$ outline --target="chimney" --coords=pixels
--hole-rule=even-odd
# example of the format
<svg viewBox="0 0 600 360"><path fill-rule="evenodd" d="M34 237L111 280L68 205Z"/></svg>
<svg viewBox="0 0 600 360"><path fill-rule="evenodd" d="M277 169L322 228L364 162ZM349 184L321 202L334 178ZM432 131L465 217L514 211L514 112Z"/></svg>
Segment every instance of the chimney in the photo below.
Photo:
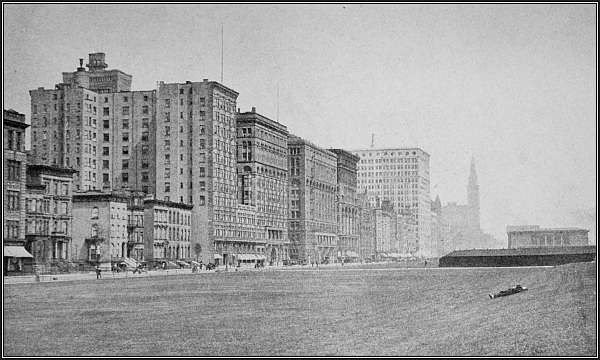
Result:
<svg viewBox="0 0 600 360"><path fill-rule="evenodd" d="M208 82L208 79L203 79L203 82Z"/></svg>
<svg viewBox="0 0 600 360"><path fill-rule="evenodd" d="M252 111L250 112L255 113L256 113L256 107L252 107Z"/></svg>

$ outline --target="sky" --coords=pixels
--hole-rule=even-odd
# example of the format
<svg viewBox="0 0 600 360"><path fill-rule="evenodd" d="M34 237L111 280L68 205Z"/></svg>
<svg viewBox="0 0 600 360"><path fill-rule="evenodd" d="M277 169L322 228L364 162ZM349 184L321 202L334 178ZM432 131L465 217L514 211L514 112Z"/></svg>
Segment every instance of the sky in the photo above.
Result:
<svg viewBox="0 0 600 360"><path fill-rule="evenodd" d="M258 112L287 126L290 132L326 148L362 149L370 147L373 133L375 148L418 146L430 154L431 197L440 196L443 204L450 202L466 203L466 191L471 157L475 159L480 188L481 228L495 236L499 246L506 246L506 225L538 224L543 227L579 226L590 229L590 241L596 244L597 190L597 4L378 4L303 4L285 5L263 4L152 4L3 4L3 106L30 115L29 89L50 88L62 81L61 73L75 71L80 57L86 62L89 52L105 52L108 69L119 69L133 76L132 90L155 90L157 81L174 82L212 80L221 82L221 43L223 39L223 84L239 92L238 106L244 112L255 106Z"/></svg>

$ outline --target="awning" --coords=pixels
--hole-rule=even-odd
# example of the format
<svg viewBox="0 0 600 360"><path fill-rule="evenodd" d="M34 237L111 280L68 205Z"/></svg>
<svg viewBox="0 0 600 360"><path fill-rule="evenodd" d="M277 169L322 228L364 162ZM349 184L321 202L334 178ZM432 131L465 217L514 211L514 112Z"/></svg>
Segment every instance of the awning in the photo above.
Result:
<svg viewBox="0 0 600 360"><path fill-rule="evenodd" d="M219 254L214 254L214 259L222 259L222 256Z"/></svg>
<svg viewBox="0 0 600 360"><path fill-rule="evenodd" d="M31 258L34 257L21 246L4 246L4 257L26 258Z"/></svg>

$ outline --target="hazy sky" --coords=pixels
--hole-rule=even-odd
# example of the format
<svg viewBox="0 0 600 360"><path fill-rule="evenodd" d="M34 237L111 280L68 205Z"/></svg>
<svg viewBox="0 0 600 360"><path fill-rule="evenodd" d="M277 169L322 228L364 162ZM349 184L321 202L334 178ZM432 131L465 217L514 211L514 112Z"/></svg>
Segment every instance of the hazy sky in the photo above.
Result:
<svg viewBox="0 0 600 360"><path fill-rule="evenodd" d="M450 201L465 203L470 159L475 156L480 186L482 227L506 246L505 225L536 224L543 226L595 226L596 211L597 127L597 8L595 4L483 5L357 5L203 5L199 4L157 5L31 5L3 4L3 106L30 115L29 90L41 87L51 88L61 81L61 71L74 71L80 59L92 52L105 52L108 66L133 75L133 90L155 89L157 81L175 82L211 80L221 81L221 23L224 27L224 84L239 92L238 105L244 112L255 106L260 114L277 119L277 88L279 83L279 119L290 131L321 146L354 149L369 147L374 132L376 147L419 146L431 155L431 198L439 194L444 204Z"/></svg>

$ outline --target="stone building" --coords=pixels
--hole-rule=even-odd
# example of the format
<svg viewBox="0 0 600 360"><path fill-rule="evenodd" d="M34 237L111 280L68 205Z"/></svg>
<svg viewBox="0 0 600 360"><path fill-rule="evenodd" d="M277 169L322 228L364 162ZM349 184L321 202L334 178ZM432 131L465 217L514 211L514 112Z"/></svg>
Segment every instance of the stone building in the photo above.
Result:
<svg viewBox="0 0 600 360"><path fill-rule="evenodd" d="M72 199L73 194L72 181L75 170L45 165L28 164L27 169L26 232L26 243L25 248L33 255L33 259L36 265L52 265L57 263L70 261L73 257L72 232L72 210L73 206Z"/></svg>
<svg viewBox="0 0 600 360"><path fill-rule="evenodd" d="M367 259L371 260L375 259L375 225L374 212L368 200L368 197L366 191L364 192L358 193L359 211L359 258L362 262Z"/></svg>
<svg viewBox="0 0 600 360"><path fill-rule="evenodd" d="M337 181L338 185L337 204L338 246L338 257L349 260L358 259L359 255L359 221L360 213L359 202L357 192L357 164L360 158L342 149L331 149L329 150L337 155Z"/></svg>
<svg viewBox="0 0 600 360"><path fill-rule="evenodd" d="M291 258L301 262L319 263L333 261L337 258L337 162L336 155L292 134L288 140L289 178L289 202L289 234L292 250L290 254Z"/></svg>
<svg viewBox="0 0 600 360"><path fill-rule="evenodd" d="M192 205L155 199L146 199L144 202L144 253L146 261L167 260L181 260L195 258L195 251L191 241Z"/></svg>
<svg viewBox="0 0 600 360"><path fill-rule="evenodd" d="M74 261L85 262L95 265L99 264L102 269L107 270L111 269L111 263L121 260L127 256L128 234L128 196L122 193L104 193L93 191L84 193L77 193L73 195L73 233L72 237Z"/></svg>
<svg viewBox="0 0 600 360"><path fill-rule="evenodd" d="M399 254L404 257L411 257L417 255L417 246L418 244L416 234L418 228L417 225L417 221L415 215L411 212L403 210L396 214L396 223L397 221L396 230L396 235L399 249L398 250Z"/></svg>
<svg viewBox="0 0 600 360"><path fill-rule="evenodd" d="M3 196L4 202L2 220L3 218L3 263L4 271L23 271L23 259L32 257L24 248L25 240L25 210L26 188L26 176L27 156L25 152L25 129L30 126L25 123L25 115L12 110L3 109Z"/></svg>
<svg viewBox="0 0 600 360"><path fill-rule="evenodd" d="M128 196L128 203L127 207L128 213L127 231L128 235L127 250L126 256L137 261L144 261L144 199L146 195L144 192L130 192Z"/></svg>
<svg viewBox="0 0 600 360"><path fill-rule="evenodd" d="M237 216L238 226L242 226L240 240L251 248L255 247L254 243L261 244L266 247L265 252L267 263L274 265L289 259L289 244L287 224L288 210L288 158L287 154L288 144L288 132L286 127L258 113L253 106L252 111L236 114L237 140L236 150L237 166L237 191L238 209L255 213L250 216Z"/></svg>
<svg viewBox="0 0 600 360"><path fill-rule="evenodd" d="M379 260L388 256L389 253L394 253L398 251L398 244L396 236L397 227L396 220L396 215L393 206L389 201L385 200L380 203L377 199L375 209L373 209L374 216L375 232L374 240L375 246L375 258Z"/></svg>
<svg viewBox="0 0 600 360"><path fill-rule="evenodd" d="M526 225L522 226L507 226L508 246L509 249L520 248L545 247L580 246L585 246L589 245L588 234L589 230L578 228L541 228L537 225Z"/></svg>
<svg viewBox="0 0 600 360"><path fill-rule="evenodd" d="M377 198L390 201L393 205L397 212L404 211L409 211L415 216L417 223L416 235L417 243L416 255L426 257L435 256L434 252L435 248L431 240L431 211L429 161L430 157L428 153L419 148L391 148L387 149L367 149L351 151L361 159L358 166L358 191L367 191L370 204L375 205Z"/></svg>
<svg viewBox="0 0 600 360"><path fill-rule="evenodd" d="M221 84L204 79L204 82L167 83L159 82L157 94L156 137L156 199L193 205L192 214L192 241L201 245L203 263L213 262L216 253L224 254L232 248L239 238L236 228L237 191L236 160L236 133L235 112L238 93Z"/></svg>
<svg viewBox="0 0 600 360"><path fill-rule="evenodd" d="M71 168L77 170L74 181L76 191L107 190L125 188L153 193L155 160L154 135L156 91L130 91L131 76L117 70L105 70L104 53L90 54L89 71L81 66L73 73L63 73L63 83L57 84L54 89L45 89L41 87L30 91L32 120L32 154L36 163Z"/></svg>

